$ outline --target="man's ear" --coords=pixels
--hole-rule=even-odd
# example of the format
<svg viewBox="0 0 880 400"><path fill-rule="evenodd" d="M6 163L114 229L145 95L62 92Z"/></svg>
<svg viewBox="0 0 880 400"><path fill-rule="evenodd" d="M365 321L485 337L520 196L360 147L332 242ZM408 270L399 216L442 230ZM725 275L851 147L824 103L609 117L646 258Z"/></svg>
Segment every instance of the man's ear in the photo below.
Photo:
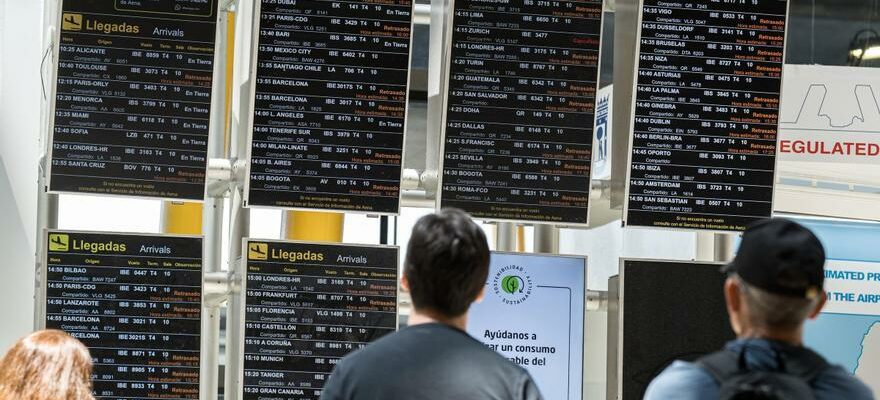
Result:
<svg viewBox="0 0 880 400"><path fill-rule="evenodd" d="M410 286L408 281L405 275L402 275L400 279L400 285L402 289L406 292L409 292L410 290Z"/></svg>
<svg viewBox="0 0 880 400"><path fill-rule="evenodd" d="M827 293L824 291L822 291L817 303L815 307L811 312L808 317L810 319L816 319L821 312L827 302Z"/></svg>
<svg viewBox="0 0 880 400"><path fill-rule="evenodd" d="M742 301L739 284L734 278L731 277L726 280L724 287L724 291L727 308L729 313L731 314L740 312L742 308Z"/></svg>
<svg viewBox="0 0 880 400"><path fill-rule="evenodd" d="M729 277L726 281L724 287L724 292L729 319L729 322L733 331L738 335L739 335L742 330L740 319L742 312L743 301L742 301L740 285L738 281L733 277Z"/></svg>
<svg viewBox="0 0 880 400"><path fill-rule="evenodd" d="M485 286L483 286L474 301L476 303L480 303L484 300L485 296Z"/></svg>

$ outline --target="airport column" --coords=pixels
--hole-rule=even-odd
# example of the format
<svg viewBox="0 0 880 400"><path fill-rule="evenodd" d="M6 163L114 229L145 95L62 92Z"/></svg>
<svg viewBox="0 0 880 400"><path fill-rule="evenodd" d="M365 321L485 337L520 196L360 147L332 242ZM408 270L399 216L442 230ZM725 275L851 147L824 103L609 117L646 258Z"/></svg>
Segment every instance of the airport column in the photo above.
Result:
<svg viewBox="0 0 880 400"><path fill-rule="evenodd" d="M495 227L496 241L495 246L497 251L508 252L516 251L517 247L517 229L515 224L511 222L498 222Z"/></svg>
<svg viewBox="0 0 880 400"><path fill-rule="evenodd" d="M534 253L557 254L559 251L559 228L553 225L542 224L538 224L535 226L534 239Z"/></svg>
<svg viewBox="0 0 880 400"><path fill-rule="evenodd" d="M343 238L344 213L338 213L293 211L286 211L285 215L283 229L283 236L289 240L301 240L331 242L341 243Z"/></svg>
<svg viewBox="0 0 880 400"><path fill-rule="evenodd" d="M517 238L516 251L519 252L525 252L525 227L521 225L520 224L517 228L516 232Z"/></svg>
<svg viewBox="0 0 880 400"><path fill-rule="evenodd" d="M201 235L203 220L202 218L203 208L201 203L167 201L163 203L161 226L163 233L172 234L195 235Z"/></svg>

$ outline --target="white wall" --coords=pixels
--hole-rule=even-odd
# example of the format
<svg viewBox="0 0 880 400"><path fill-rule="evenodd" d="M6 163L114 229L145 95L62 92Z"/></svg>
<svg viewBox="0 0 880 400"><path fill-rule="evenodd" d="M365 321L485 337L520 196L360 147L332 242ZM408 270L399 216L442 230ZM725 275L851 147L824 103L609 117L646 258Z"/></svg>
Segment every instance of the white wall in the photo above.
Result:
<svg viewBox="0 0 880 400"><path fill-rule="evenodd" d="M0 351L4 351L14 340L32 330L32 318L36 217L40 114L40 77L42 14L42 0L0 0L0 85L0 252L2 256L0 289Z"/></svg>
<svg viewBox="0 0 880 400"><path fill-rule="evenodd" d="M560 233L560 253L570 255L587 255L589 259L587 283L589 290L600 291L607 291L608 278L619 273L619 258L639 258L685 260L694 260L696 256L696 233L679 231L632 228L622 228L620 219L588 230L574 229L563 229Z"/></svg>
<svg viewBox="0 0 880 400"><path fill-rule="evenodd" d="M161 222L162 202L158 200L65 194L60 194L58 204L58 229L70 230L145 233L161 233Z"/></svg>

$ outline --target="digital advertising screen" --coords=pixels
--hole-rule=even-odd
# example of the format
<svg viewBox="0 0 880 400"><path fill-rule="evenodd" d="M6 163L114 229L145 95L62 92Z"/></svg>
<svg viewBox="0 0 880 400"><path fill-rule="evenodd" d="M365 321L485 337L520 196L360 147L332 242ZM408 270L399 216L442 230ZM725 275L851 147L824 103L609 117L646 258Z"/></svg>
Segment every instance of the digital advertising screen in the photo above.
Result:
<svg viewBox="0 0 880 400"><path fill-rule="evenodd" d="M570 400L581 399L583 395L583 382L585 314L586 258L574 257L493 252L491 256L490 269L483 300L472 305L470 310L467 331L475 338L525 369L531 374L544 398L550 400Z"/></svg>

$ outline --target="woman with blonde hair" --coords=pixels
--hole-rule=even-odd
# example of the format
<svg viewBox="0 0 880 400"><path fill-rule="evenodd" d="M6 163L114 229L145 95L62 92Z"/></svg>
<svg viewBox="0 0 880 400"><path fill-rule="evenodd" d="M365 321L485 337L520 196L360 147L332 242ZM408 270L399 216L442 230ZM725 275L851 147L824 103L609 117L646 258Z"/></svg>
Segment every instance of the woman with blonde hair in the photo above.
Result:
<svg viewBox="0 0 880 400"><path fill-rule="evenodd" d="M60 330L41 330L33 333L15 343L0 361L0 400L93 400L91 384L92 362L88 349L78 340Z"/></svg>

